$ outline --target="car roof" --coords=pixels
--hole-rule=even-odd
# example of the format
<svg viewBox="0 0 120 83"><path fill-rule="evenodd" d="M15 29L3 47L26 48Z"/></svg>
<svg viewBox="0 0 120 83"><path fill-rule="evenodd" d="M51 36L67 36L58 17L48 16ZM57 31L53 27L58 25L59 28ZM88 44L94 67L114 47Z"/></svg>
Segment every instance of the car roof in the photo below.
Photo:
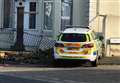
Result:
<svg viewBox="0 0 120 83"><path fill-rule="evenodd" d="M69 28L65 29L62 33L80 33L84 34L89 32L90 30L91 32L91 29L85 28Z"/></svg>

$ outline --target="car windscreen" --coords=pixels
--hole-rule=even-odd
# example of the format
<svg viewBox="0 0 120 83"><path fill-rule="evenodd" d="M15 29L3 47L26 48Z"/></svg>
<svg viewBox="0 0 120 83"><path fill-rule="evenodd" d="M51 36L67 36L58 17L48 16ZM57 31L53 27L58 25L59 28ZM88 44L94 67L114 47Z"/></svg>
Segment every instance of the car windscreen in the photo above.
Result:
<svg viewBox="0 0 120 83"><path fill-rule="evenodd" d="M61 38L60 36L61 40L60 38L61 41L70 42L84 42L88 39L86 39L86 35L84 34L71 33L65 33L61 34Z"/></svg>

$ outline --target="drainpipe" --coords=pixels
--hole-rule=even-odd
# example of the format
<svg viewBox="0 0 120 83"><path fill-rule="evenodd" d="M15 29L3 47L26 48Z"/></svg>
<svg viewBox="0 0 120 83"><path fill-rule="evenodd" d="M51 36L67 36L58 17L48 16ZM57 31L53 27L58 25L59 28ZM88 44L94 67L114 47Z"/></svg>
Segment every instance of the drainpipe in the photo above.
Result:
<svg viewBox="0 0 120 83"><path fill-rule="evenodd" d="M3 21L4 13L3 15L4 3L3 5L4 1L5 0L0 0L0 28L3 28Z"/></svg>
<svg viewBox="0 0 120 83"><path fill-rule="evenodd" d="M99 14L99 16L103 18L102 23L102 30L104 38L104 42L105 52L106 54L107 43L107 39L106 35L107 37L106 33L107 29L106 31L106 25L107 15L103 15Z"/></svg>
<svg viewBox="0 0 120 83"><path fill-rule="evenodd" d="M103 18L102 23L102 31L104 38L104 45L105 51L104 49L106 55L107 43L107 39L106 35L107 37L106 33L107 29L106 31L106 25L107 15L100 14L100 0L97 0L97 4L96 9L97 13L96 11L97 16L102 17Z"/></svg>

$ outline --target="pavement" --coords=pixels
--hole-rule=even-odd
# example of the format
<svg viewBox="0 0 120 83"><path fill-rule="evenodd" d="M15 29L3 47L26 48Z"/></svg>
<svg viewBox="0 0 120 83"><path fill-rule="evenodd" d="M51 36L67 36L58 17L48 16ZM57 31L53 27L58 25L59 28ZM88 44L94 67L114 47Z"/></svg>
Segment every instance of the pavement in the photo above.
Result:
<svg viewBox="0 0 120 83"><path fill-rule="evenodd" d="M99 60L99 65L120 65L120 57L116 57L115 56L111 57L103 57L103 58ZM22 63L24 64L0 64L0 67L51 67L51 65L47 64L48 63L42 64L26 64Z"/></svg>
<svg viewBox="0 0 120 83"><path fill-rule="evenodd" d="M99 60L99 65L120 65L120 57L116 56L113 56L109 57L103 57L103 58Z"/></svg>

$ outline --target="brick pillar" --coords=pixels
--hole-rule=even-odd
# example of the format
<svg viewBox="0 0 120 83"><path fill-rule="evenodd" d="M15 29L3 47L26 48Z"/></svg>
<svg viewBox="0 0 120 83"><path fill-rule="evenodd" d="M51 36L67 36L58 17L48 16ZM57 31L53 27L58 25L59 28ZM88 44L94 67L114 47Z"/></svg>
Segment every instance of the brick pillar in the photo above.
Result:
<svg viewBox="0 0 120 83"><path fill-rule="evenodd" d="M23 33L24 27L23 29L24 25L24 7L17 7L17 27L16 40L15 44L13 48L14 50L21 51L25 50L23 42L24 37L23 39L24 31Z"/></svg>

